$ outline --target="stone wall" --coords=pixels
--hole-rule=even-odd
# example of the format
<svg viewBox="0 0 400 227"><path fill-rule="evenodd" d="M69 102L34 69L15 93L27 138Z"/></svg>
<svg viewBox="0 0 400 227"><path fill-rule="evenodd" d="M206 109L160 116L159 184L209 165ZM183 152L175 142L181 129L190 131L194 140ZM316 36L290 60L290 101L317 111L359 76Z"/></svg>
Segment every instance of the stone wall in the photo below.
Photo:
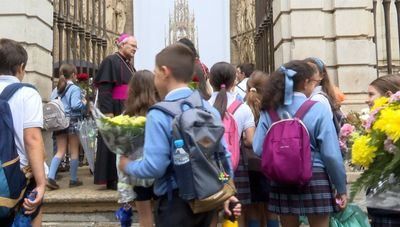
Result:
<svg viewBox="0 0 400 227"><path fill-rule="evenodd" d="M328 72L332 80L342 91L346 93L345 110L354 109L359 109L364 107L365 93L370 82L378 76L375 67L375 46L373 42L374 29L372 9L372 1L364 0L351 1L341 0L311 0L307 1L299 0L287 0L285 1L273 1L274 14L275 58L275 65L278 66L292 59L302 59L310 56L314 56L323 59L328 67Z"/></svg>
<svg viewBox="0 0 400 227"><path fill-rule="evenodd" d="M2 0L0 10L0 38L7 38L15 40L19 42L24 46L28 53L28 59L24 81L33 84L38 90L44 100L47 101L50 96L52 85L51 79L52 75L52 62L53 34L52 28L53 24L53 8L52 1L46 0L19 0L18 2L11 0ZM43 136L45 140L46 155L52 157L52 142L50 132L44 132Z"/></svg>
<svg viewBox="0 0 400 227"><path fill-rule="evenodd" d="M9 38L21 42L28 52L28 62L26 68L26 73L24 81L31 83L36 86L42 97L49 97L51 90L52 58L51 54L53 42L53 31L52 33L53 20L52 1L46 0L20 0L17 5L16 2L12 0L2 0L0 10L0 38Z"/></svg>

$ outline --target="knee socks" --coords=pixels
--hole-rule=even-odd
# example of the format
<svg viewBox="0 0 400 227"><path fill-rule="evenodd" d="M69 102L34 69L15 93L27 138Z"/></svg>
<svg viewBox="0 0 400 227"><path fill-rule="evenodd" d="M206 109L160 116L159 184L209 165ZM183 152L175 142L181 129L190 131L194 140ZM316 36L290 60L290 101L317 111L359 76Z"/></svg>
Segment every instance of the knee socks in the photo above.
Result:
<svg viewBox="0 0 400 227"><path fill-rule="evenodd" d="M58 168L61 162L61 159L57 157L54 157L51 162L50 168L48 176L49 179L55 180L55 176Z"/></svg>
<svg viewBox="0 0 400 227"><path fill-rule="evenodd" d="M77 172L79 164L79 160L77 159L71 159L70 162L70 176L72 181L76 181L78 180L77 176Z"/></svg>
<svg viewBox="0 0 400 227"><path fill-rule="evenodd" d="M279 221L278 220L274 220L270 219L272 220L267 220L267 227L279 227Z"/></svg>

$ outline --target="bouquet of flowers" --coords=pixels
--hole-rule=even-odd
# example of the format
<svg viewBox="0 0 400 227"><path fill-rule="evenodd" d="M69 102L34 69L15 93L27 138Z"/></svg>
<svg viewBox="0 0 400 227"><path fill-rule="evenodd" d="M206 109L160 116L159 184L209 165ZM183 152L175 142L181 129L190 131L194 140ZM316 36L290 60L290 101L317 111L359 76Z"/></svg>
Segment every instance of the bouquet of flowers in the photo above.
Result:
<svg viewBox="0 0 400 227"><path fill-rule="evenodd" d="M114 117L100 117L97 121L98 128L107 146L110 150L116 154L126 155L129 156L137 147L142 147L144 142L144 129L146 118L141 116L137 117L130 117L126 115L121 115Z"/></svg>
<svg viewBox="0 0 400 227"><path fill-rule="evenodd" d="M132 160L136 160L141 159L143 155L144 135L144 130L146 118L141 116L136 117L132 117L125 115L120 115L112 118L101 115L96 120L98 128L108 148L117 155L117 163L119 160L119 156L122 155L128 156ZM136 196L133 190L133 186L139 186L148 187L152 185L154 181L153 179L143 179L128 175L121 171L118 171L118 181L119 203L127 203L133 201L136 197Z"/></svg>
<svg viewBox="0 0 400 227"><path fill-rule="evenodd" d="M375 100L369 116L364 125L365 128L358 138L355 139L352 147L352 163L364 167L365 170L352 186L351 191L351 197L353 198L357 192L364 188L370 191L377 189L381 192L388 189L394 182L398 182L400 175L400 91L388 98L382 97Z"/></svg>
<svg viewBox="0 0 400 227"><path fill-rule="evenodd" d="M360 113L358 112L350 112L350 113L346 115L345 122L341 128L339 135L339 143L342 154L346 162L351 159L351 147L354 142L355 139L360 136L361 132L364 131L364 125L369 116L369 109L363 109Z"/></svg>

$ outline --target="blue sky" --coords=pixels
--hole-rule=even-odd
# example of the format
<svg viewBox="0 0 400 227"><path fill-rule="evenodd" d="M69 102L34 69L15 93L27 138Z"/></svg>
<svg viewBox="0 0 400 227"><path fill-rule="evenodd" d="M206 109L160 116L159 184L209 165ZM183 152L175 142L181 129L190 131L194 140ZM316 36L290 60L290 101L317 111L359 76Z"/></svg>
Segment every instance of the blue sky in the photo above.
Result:
<svg viewBox="0 0 400 227"><path fill-rule="evenodd" d="M190 12L194 11L196 24L198 29L198 36L200 59L210 68L215 63L221 61L230 61L229 0L188 0ZM174 0L134 0L134 34L137 38L139 48L135 56L135 66L137 70L144 69L154 70L154 59L156 54L165 47L165 37L168 30L169 18L169 13L173 13Z"/></svg>

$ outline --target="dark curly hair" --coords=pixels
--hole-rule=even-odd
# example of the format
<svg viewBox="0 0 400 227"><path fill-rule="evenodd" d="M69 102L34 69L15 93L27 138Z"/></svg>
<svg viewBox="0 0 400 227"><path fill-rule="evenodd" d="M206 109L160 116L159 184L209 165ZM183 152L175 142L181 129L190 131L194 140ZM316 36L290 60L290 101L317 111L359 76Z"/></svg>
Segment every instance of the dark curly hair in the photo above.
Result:
<svg viewBox="0 0 400 227"><path fill-rule="evenodd" d="M284 73L279 69L277 71L273 72L269 78L268 82L266 84L265 90L263 95L262 104L261 106L262 110L266 111L272 108L275 109L284 104L285 77ZM293 90L295 91L299 90L300 87L304 85L305 81L310 78L314 75L315 71L311 66L304 61L300 60L294 60L282 65L287 69L293 70L297 72L293 79Z"/></svg>

